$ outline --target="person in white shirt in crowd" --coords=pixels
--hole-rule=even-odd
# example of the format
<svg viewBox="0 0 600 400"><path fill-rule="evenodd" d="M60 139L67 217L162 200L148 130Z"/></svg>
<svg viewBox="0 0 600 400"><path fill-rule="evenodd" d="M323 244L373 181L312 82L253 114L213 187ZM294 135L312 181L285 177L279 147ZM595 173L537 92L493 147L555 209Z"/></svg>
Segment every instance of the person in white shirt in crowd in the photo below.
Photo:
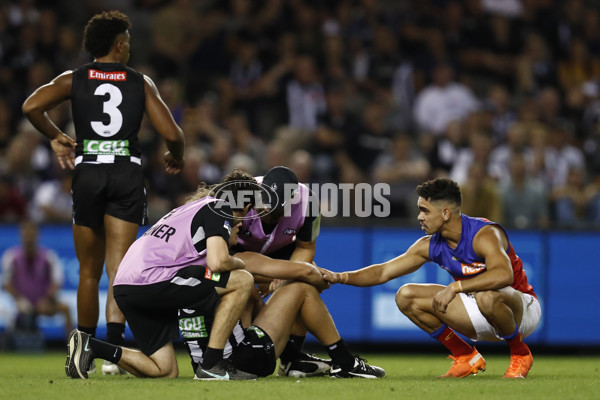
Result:
<svg viewBox="0 0 600 400"><path fill-rule="evenodd" d="M415 101L414 112L414 117L419 129L432 132L438 135L443 133L448 123L454 120L462 120L472 112L478 109L480 105L479 102L471 90L463 84L454 81L454 71L452 66L448 63L441 62L433 69L432 76L432 83L424 88L418 95Z"/></svg>

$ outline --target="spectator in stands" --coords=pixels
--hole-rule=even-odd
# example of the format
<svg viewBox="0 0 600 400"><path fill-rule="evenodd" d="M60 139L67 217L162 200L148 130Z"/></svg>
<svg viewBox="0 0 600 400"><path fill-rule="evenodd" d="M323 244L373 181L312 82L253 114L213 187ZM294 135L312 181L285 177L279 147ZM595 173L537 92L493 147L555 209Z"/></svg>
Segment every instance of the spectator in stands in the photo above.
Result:
<svg viewBox="0 0 600 400"><path fill-rule="evenodd" d="M469 166L468 175L468 179L461 186L461 191L464 196L461 211L469 215L486 218L490 220L497 221L501 219L502 215L502 204L500 195L497 184L487 173L487 168L486 164L476 160Z"/></svg>
<svg viewBox="0 0 600 400"><path fill-rule="evenodd" d="M20 224L20 232L21 244L6 250L2 256L2 267L4 279L3 288L13 297L17 307L17 325L22 321L34 320L38 315L51 315L59 314L63 315L65 323L65 332L66 336L73 328L71 313L69 306L59 300L59 291L63 283L63 269L59 258L53 250L38 245L38 227L34 222L26 221Z"/></svg>
<svg viewBox="0 0 600 400"><path fill-rule="evenodd" d="M481 131L477 131L472 133L468 139L469 146L460 150L450 172L450 177L460 185L464 184L469 180L470 168L474 163L479 163L483 170L483 175L488 175L490 166L490 156L493 146L491 134Z"/></svg>
<svg viewBox="0 0 600 400"><path fill-rule="evenodd" d="M479 103L477 99L469 88L462 84L454 81L454 70L450 64L442 62L435 67L433 71L433 82L419 93L415 101L414 112L414 117L419 129L429 131L438 134L442 134L450 121L463 119L470 113L478 109Z"/></svg>
<svg viewBox="0 0 600 400"><path fill-rule="evenodd" d="M533 161L533 153L529 145L528 131L526 125L519 122L514 122L508 129L506 139L506 143L495 147L491 152L490 157L490 175L501 182L506 182L510 181L511 177L509 173L509 163L513 156L517 154L522 154L529 169L532 169Z"/></svg>
<svg viewBox="0 0 600 400"><path fill-rule="evenodd" d="M572 167L568 171L566 182L553 188L551 195L551 200L553 205L554 217L555 223L562 227L570 227L581 228L587 224L587 211L589 198L586 189L586 174L583 168Z"/></svg>
<svg viewBox="0 0 600 400"><path fill-rule="evenodd" d="M561 89L564 93L574 87L579 87L586 82L600 77L600 60L590 54L585 41L580 38L576 38L571 42L569 58L561 61L558 65L558 81Z"/></svg>
<svg viewBox="0 0 600 400"><path fill-rule="evenodd" d="M531 175L528 169L527 156L521 152L515 152L511 155L508 167L509 179L504 180L500 183L499 190L502 201L503 219L503 224L508 227L520 229L533 229L540 228L544 229L548 227L550 223L548 205L548 198L544 182Z"/></svg>
<svg viewBox="0 0 600 400"><path fill-rule="evenodd" d="M546 86L552 86L556 84L556 64L552 57L547 44L543 36L535 32L531 32L526 36L524 47L516 62L517 85L517 91L524 94L533 94Z"/></svg>
<svg viewBox="0 0 600 400"><path fill-rule="evenodd" d="M3 174L0 177L0 221L3 223L15 223L25 218L27 214L27 202L26 200L13 184L12 178Z"/></svg>
<svg viewBox="0 0 600 400"><path fill-rule="evenodd" d="M415 198L414 193L414 189L415 185L423 181L429 176L430 168L428 161L418 150L414 145L411 137L405 133L399 133L394 136L391 147L387 149L376 159L372 176L372 181L377 183L381 182L390 184L391 192L389 197L392 212L395 216L408 217L414 216L416 209L414 205Z"/></svg>
<svg viewBox="0 0 600 400"><path fill-rule="evenodd" d="M318 71L313 58L306 56L302 56L297 58L294 69L294 77L287 85L286 91L289 120L289 126L297 131L302 135L312 134L317 128L319 117L325 113L326 107L325 90L321 83Z"/></svg>
<svg viewBox="0 0 600 400"><path fill-rule="evenodd" d="M571 144L570 139L571 134L567 129L569 128L559 125L551 127L548 138L548 144L545 149L544 154L544 163L546 179L552 190L556 188L566 186L571 170L579 170L583 171L585 167L585 158L581 149Z"/></svg>
<svg viewBox="0 0 600 400"><path fill-rule="evenodd" d="M391 146L392 133L384 121L385 109L383 105L375 101L370 101L364 108L362 114L362 119L358 129L349 133L345 140L344 154L347 156L339 167L341 173L346 173L350 170L356 169L360 175L365 174L370 174L378 156Z"/></svg>
<svg viewBox="0 0 600 400"><path fill-rule="evenodd" d="M486 110L490 115L491 119L491 126L495 145L502 144L506 139L507 132L511 124L517 120L517 115L512 109L510 102L510 94L505 86L496 84L491 86L488 90L486 99L484 99L484 106Z"/></svg>
<svg viewBox="0 0 600 400"><path fill-rule="evenodd" d="M37 223L52 223L67 224L72 222L72 198L71 194L72 174L70 170L60 170L60 168L56 168L58 177L56 179L48 180L39 185L34 195L30 211L30 218Z"/></svg>

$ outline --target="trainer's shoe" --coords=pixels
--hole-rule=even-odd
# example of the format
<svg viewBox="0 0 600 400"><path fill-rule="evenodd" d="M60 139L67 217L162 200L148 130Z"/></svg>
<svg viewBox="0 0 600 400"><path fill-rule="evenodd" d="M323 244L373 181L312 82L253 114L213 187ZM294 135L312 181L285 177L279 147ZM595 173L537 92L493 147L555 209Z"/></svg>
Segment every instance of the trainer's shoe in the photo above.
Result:
<svg viewBox="0 0 600 400"><path fill-rule="evenodd" d="M290 362L284 363L280 360L277 376L287 376L299 378L302 377L308 377L323 376L328 373L332 365L332 361L317 357L311 354L301 353L301 357Z"/></svg>
<svg viewBox="0 0 600 400"><path fill-rule="evenodd" d="M472 374L476 375L480 370L485 371L486 364L485 360L478 351L474 348L470 354L455 357L450 355L449 358L454 360L450 368L445 375L438 376L441 378L453 377L454 378L462 378Z"/></svg>
<svg viewBox="0 0 600 400"><path fill-rule="evenodd" d="M71 333L68 340L68 354L65 366L65 371L67 376L74 379L88 379L88 372L93 361L93 357L92 352L89 346L90 335L84 332L74 329Z"/></svg>
<svg viewBox="0 0 600 400"><path fill-rule="evenodd" d="M523 356L517 355L511 355L509 367L503 377L504 378L516 378L525 379L533 364L533 358L531 352L528 354Z"/></svg>
<svg viewBox="0 0 600 400"><path fill-rule="evenodd" d="M373 379L380 378L385 376L385 370L381 368L376 366L372 366L367 364L367 360L361 358L357 356L355 359L353 368L348 370L343 370L340 366L332 365L329 374L330 377L339 378L356 378L354 377Z"/></svg>
<svg viewBox="0 0 600 400"><path fill-rule="evenodd" d="M128 374L128 372L122 368L118 366L118 365L106 360L103 360L102 367L101 366L102 374L105 375L121 375Z"/></svg>
<svg viewBox="0 0 600 400"><path fill-rule="evenodd" d="M225 359L218 362L216 365L209 369L203 369L201 365L198 366L194 378L196 380L256 380L258 376L236 369L231 361L227 359Z"/></svg>

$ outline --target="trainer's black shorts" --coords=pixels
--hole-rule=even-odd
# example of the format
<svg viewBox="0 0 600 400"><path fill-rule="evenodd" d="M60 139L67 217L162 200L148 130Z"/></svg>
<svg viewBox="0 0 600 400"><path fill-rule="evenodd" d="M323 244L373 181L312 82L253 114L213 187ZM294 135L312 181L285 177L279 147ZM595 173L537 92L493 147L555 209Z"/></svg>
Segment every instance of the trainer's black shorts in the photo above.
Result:
<svg viewBox="0 0 600 400"><path fill-rule="evenodd" d="M273 342L266 332L253 325L245 330L245 339L235 347L230 358L237 369L254 374L260 377L265 377L271 375L275 371L276 363L276 356Z"/></svg>
<svg viewBox="0 0 600 400"><path fill-rule="evenodd" d="M205 266L190 266L181 270L169 281L146 285L115 285L113 289L116 302L126 319L133 334L137 347L145 354L150 356L170 341L179 339L178 309L183 308L213 312L220 298L214 287L226 287L231 272L221 272L217 282L214 273L212 279L205 279Z"/></svg>
<svg viewBox="0 0 600 400"><path fill-rule="evenodd" d="M104 215L107 214L119 219L141 225L146 225L147 209L146 194L142 169L140 165L130 162L116 162L112 164L98 164L82 163L77 165L74 172L72 184L73 208L73 220L75 224L95 228L103 224Z"/></svg>
<svg viewBox="0 0 600 400"><path fill-rule="evenodd" d="M271 253L265 255L273 259L288 260L290 259L292 255L296 248L296 243L291 243ZM230 248L230 254L233 255L237 253L248 251L241 245L238 244Z"/></svg>

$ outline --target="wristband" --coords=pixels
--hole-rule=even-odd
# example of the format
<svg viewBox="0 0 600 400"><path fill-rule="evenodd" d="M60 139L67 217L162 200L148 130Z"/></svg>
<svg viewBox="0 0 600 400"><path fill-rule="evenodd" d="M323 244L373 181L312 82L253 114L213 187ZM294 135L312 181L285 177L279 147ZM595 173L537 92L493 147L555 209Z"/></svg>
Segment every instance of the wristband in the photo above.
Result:
<svg viewBox="0 0 600 400"><path fill-rule="evenodd" d="M459 293L463 292L462 283L460 280L457 281L459 289Z"/></svg>
<svg viewBox="0 0 600 400"><path fill-rule="evenodd" d="M348 272L343 272L341 273L340 274L340 283L345 284L348 282L349 277Z"/></svg>

